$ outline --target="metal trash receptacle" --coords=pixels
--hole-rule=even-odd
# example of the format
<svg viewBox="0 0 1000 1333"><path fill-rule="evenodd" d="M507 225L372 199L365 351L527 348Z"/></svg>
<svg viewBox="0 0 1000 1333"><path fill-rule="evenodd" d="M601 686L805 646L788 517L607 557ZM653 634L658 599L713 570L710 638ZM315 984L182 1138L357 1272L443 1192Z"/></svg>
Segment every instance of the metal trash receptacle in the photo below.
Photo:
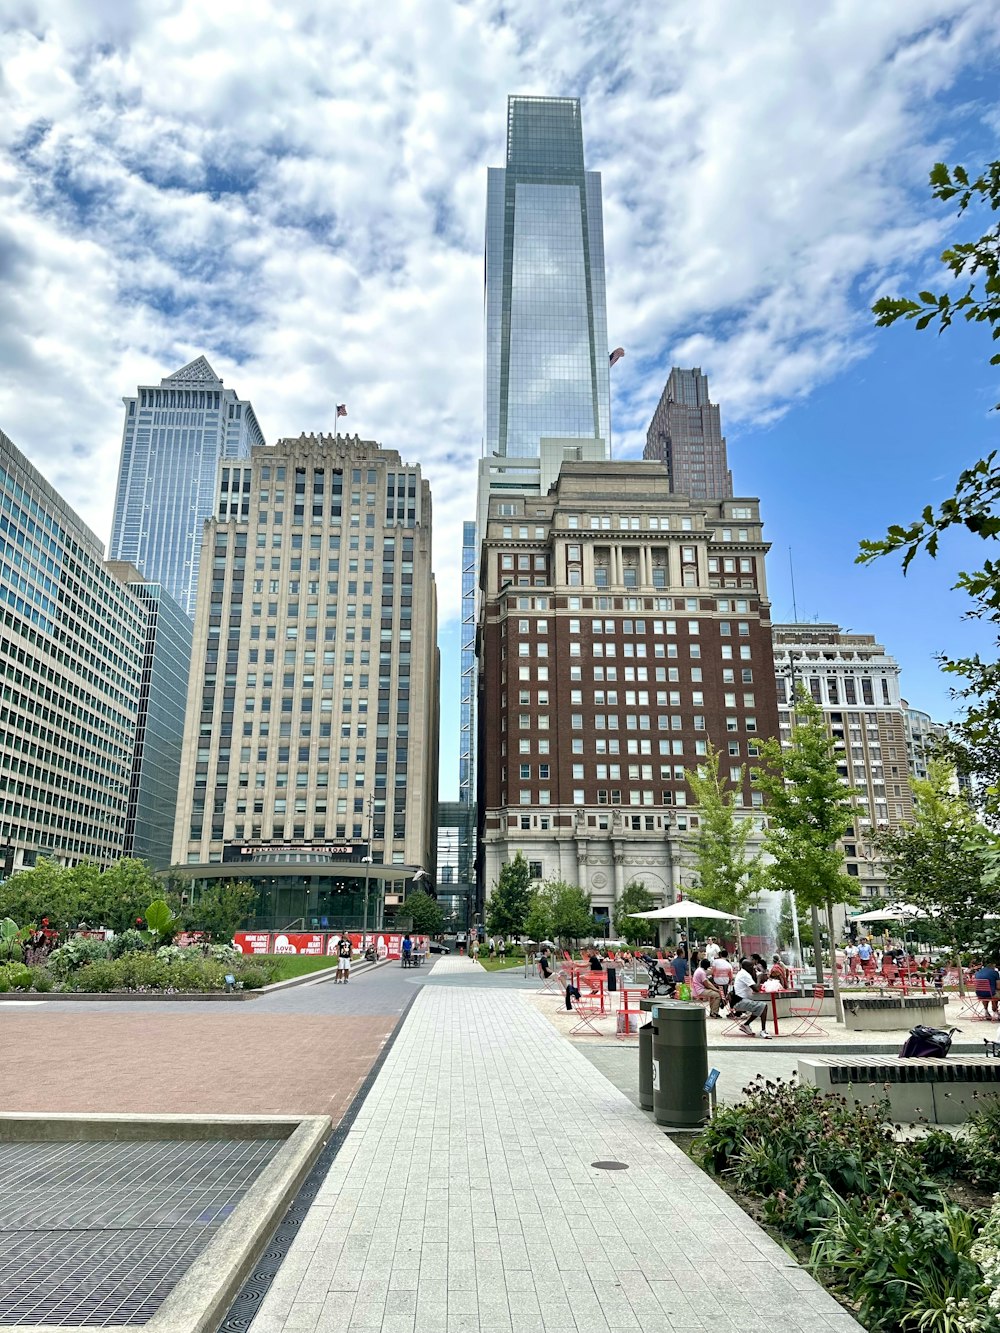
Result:
<svg viewBox="0 0 1000 1333"><path fill-rule="evenodd" d="M617 991L617 968L612 964L606 965L607 991L610 993Z"/></svg>
<svg viewBox="0 0 1000 1333"><path fill-rule="evenodd" d="M697 1128L707 1120L708 1114L704 1085L708 1077L707 1034L704 1006L689 1002L663 1001L651 1009L656 1026L651 1043L653 1102L654 1119L659 1124L685 1128Z"/></svg>
<svg viewBox="0 0 1000 1333"><path fill-rule="evenodd" d="M654 1104L653 1079L653 1036L658 1032L655 1018L638 1028L639 1048L639 1104L642 1110L652 1111Z"/></svg>

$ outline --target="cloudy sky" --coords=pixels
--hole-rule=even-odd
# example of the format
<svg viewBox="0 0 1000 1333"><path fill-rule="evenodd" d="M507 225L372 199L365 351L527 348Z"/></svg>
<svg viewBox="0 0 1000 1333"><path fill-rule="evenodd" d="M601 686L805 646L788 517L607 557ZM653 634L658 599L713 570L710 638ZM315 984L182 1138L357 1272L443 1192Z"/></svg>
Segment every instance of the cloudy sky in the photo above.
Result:
<svg viewBox="0 0 1000 1333"><path fill-rule="evenodd" d="M936 280L935 253L957 224L926 197L931 162L996 157L1000 13L994 0L640 0L637 4L456 0L309 3L305 0L133 0L6 0L0 51L0 425L106 540L120 440L121 397L204 352L227 383L252 400L268 438L332 427L335 401L349 404L348 427L422 461L433 487L445 671L456 677L460 521L472 516L474 469L482 432L482 263L486 166L502 164L508 92L581 96L588 165L603 172L610 339L628 350L613 375L615 455L638 456L649 416L671 364L701 364L722 407L738 491L764 498L776 619L792 618L787 551L793 551L800 614L876 632L903 662L910 701L945 716L951 706L932 654L985 642L983 629L960 623L961 601L946 591L956 569L980 553L960 543L903 582L894 567L855 569L856 542L946 494L957 467L995 445L997 392L980 336L873 332L867 309L873 296ZM444 734L442 790L451 795L457 739Z"/></svg>

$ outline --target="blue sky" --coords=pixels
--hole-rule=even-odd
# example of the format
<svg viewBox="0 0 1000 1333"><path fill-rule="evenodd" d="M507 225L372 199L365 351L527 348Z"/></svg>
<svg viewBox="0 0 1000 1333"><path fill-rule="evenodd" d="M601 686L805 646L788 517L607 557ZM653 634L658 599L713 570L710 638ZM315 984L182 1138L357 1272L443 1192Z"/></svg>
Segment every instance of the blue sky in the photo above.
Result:
<svg viewBox="0 0 1000 1333"><path fill-rule="evenodd" d="M908 699L943 718L951 708L933 653L989 647L984 627L962 621L954 574L983 554L972 539L949 539L938 562L855 567L857 542L946 495L959 468L996 444L998 384L981 331L961 329L943 337L873 329L868 307L876 295L935 284L937 253L956 222L927 198L926 173L935 159L978 161L997 156L1000 14L993 0L775 0L751 6L736 0L640 0L624 13L619 5L437 0L319 3L74 0L12 0L0 34L0 424L99 534L107 536L121 434L121 397L204 352L230 385L253 401L267 438L332 427L336 401L348 403L348 427L421 461L433 487L443 655L442 794L457 788L458 562L462 520L471 516L482 427L482 256L486 166L502 163L508 92L581 96L588 164L603 172L610 340L628 351L613 373L615 455L639 456L649 416L672 364L701 365L721 406L738 490L760 495L773 552L769 577L776 618L791 618L787 547L794 551L799 613L872 632L901 660Z"/></svg>

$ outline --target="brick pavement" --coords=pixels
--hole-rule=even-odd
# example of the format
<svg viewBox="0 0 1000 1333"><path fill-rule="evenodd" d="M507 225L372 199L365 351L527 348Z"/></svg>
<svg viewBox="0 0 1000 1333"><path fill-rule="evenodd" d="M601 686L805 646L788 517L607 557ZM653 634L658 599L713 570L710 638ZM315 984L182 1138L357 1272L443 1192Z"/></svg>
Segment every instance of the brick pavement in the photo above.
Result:
<svg viewBox="0 0 1000 1333"><path fill-rule="evenodd" d="M529 1004L527 996L495 986L448 984L451 967L420 992L254 1321L251 1333L559 1333L635 1333L638 1328L782 1329L782 1333L858 1333L859 1325ZM606 1159L628 1163L629 1170L604 1173L592 1164Z"/></svg>
<svg viewBox="0 0 1000 1333"><path fill-rule="evenodd" d="M164 1113L321 1113L339 1120L419 986L416 975L390 966L356 976L346 988L324 981L253 1001L236 1003L49 1003L0 1006L3 1054L0 1064L0 1111Z"/></svg>

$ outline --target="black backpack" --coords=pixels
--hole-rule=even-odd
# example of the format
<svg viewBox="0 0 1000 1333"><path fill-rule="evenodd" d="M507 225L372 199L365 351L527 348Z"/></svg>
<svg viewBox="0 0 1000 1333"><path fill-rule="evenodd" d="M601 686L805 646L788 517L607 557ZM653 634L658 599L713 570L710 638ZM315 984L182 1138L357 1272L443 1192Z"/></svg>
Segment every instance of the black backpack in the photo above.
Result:
<svg viewBox="0 0 1000 1333"><path fill-rule="evenodd" d="M901 1058L919 1057L924 1058L945 1058L951 1049L953 1034L960 1029L954 1028L943 1030L923 1025L918 1025L911 1029L909 1036L898 1053Z"/></svg>

